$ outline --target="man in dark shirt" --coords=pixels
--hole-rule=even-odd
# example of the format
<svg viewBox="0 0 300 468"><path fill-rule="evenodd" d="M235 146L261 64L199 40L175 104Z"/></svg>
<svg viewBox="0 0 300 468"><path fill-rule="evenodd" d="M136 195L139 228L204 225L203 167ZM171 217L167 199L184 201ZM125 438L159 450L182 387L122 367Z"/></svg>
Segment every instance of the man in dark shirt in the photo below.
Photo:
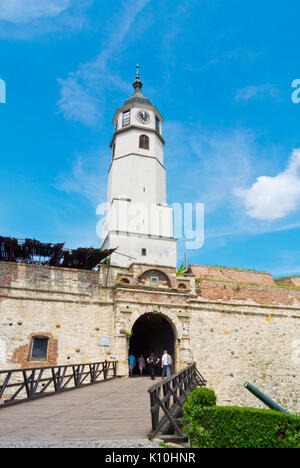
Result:
<svg viewBox="0 0 300 468"><path fill-rule="evenodd" d="M151 353L151 354L147 359L147 361L150 367L151 377L152 380L155 380L155 368L158 363L159 363L160 359L153 353Z"/></svg>

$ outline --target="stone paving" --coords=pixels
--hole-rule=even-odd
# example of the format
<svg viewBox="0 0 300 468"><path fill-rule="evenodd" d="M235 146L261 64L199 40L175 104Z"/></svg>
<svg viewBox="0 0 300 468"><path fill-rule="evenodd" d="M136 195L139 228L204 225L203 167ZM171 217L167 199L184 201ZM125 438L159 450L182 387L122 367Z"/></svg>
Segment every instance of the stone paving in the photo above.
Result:
<svg viewBox="0 0 300 468"><path fill-rule="evenodd" d="M152 443L147 439L137 439L135 440L113 440L91 441L67 441L61 442L57 441L49 442L20 442L0 443L0 449L3 448L99 448L137 448L135 449L142 448L150 449L157 448L161 448L158 444Z"/></svg>

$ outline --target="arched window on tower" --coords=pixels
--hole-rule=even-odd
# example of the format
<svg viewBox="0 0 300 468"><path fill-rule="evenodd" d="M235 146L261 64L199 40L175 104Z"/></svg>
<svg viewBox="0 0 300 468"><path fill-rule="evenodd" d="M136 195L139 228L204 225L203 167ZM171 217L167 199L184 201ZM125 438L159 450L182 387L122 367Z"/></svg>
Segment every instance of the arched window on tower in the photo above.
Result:
<svg viewBox="0 0 300 468"><path fill-rule="evenodd" d="M139 139L139 148L140 148L144 149L149 150L150 144L150 140L148 136L146 135L141 135Z"/></svg>

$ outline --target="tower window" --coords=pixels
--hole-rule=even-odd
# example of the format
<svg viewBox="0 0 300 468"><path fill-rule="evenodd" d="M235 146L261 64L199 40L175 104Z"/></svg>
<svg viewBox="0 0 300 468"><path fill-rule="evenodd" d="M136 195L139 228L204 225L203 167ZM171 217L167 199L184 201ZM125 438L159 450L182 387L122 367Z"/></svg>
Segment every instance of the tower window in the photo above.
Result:
<svg viewBox="0 0 300 468"><path fill-rule="evenodd" d="M115 142L112 149L112 159L114 159L115 155L115 151L116 145Z"/></svg>
<svg viewBox="0 0 300 468"><path fill-rule="evenodd" d="M147 256L147 250L144 248L143 248L141 253L143 257L144 256Z"/></svg>
<svg viewBox="0 0 300 468"><path fill-rule="evenodd" d="M115 133L118 129L118 121L117 119L115 126Z"/></svg>
<svg viewBox="0 0 300 468"><path fill-rule="evenodd" d="M130 110L123 113L123 127L129 125L130 123Z"/></svg>
<svg viewBox="0 0 300 468"><path fill-rule="evenodd" d="M47 359L49 338L43 337L33 337L32 342L31 355L30 360L33 361L46 361Z"/></svg>
<svg viewBox="0 0 300 468"><path fill-rule="evenodd" d="M146 135L141 135L139 139L139 148L140 148L144 149L149 150L150 144L150 140L148 136Z"/></svg>
<svg viewBox="0 0 300 468"><path fill-rule="evenodd" d="M156 125L156 129L159 133L160 131L160 121L158 117L156 116L155 121Z"/></svg>

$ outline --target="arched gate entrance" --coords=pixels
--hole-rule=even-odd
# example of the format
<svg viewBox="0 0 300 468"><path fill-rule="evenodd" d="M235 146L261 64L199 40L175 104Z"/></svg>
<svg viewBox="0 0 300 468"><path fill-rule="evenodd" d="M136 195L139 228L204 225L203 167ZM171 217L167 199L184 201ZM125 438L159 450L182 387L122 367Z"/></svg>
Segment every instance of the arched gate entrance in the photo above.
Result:
<svg viewBox="0 0 300 468"><path fill-rule="evenodd" d="M129 346L129 353L134 355L137 359L142 353L145 359L153 352L161 359L164 350L167 350L172 357L173 361L173 372L175 368L175 334L172 325L165 317L160 314L150 313L146 313L137 319L133 326ZM156 369L156 374L159 375L161 374L160 362ZM146 366L145 373L149 374L148 366ZM138 369L136 365L135 373L138 373Z"/></svg>

